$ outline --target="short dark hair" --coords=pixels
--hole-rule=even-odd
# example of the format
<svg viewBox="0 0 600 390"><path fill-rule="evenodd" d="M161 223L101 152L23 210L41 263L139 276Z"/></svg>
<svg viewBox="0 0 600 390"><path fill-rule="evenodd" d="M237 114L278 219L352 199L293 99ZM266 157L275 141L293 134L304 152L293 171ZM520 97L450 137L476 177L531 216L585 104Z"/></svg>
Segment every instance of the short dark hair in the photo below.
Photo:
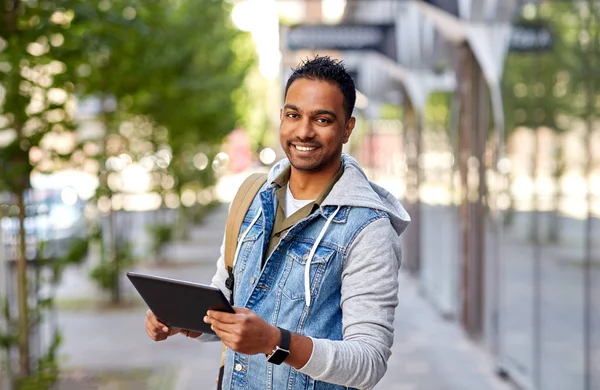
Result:
<svg viewBox="0 0 600 390"><path fill-rule="evenodd" d="M328 56L318 56L302 61L296 69L292 69L293 72L287 81L284 96L287 96L288 89L295 80L300 79L318 80L333 83L339 87L344 97L344 108L346 112L346 119L349 119L352 115L356 100L356 89L355 84L352 78L348 73L342 61L333 59Z"/></svg>

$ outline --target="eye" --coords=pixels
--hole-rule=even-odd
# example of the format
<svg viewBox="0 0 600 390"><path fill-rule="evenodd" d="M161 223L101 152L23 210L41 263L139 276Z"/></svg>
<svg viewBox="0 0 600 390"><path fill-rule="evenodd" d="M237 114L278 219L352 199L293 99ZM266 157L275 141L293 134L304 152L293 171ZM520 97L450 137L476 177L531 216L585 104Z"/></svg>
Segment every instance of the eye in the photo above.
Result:
<svg viewBox="0 0 600 390"><path fill-rule="evenodd" d="M287 113L286 116L290 118L297 118L298 116L298 114L294 113Z"/></svg>
<svg viewBox="0 0 600 390"><path fill-rule="evenodd" d="M331 123L331 122L332 121L327 118L317 118L316 121L322 124L326 124Z"/></svg>

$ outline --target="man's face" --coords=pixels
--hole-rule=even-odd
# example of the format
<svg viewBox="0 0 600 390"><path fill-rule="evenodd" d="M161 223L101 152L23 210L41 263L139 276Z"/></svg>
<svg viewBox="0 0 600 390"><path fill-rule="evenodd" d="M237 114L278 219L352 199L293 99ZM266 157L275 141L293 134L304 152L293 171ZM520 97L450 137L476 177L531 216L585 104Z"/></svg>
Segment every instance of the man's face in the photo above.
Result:
<svg viewBox="0 0 600 390"><path fill-rule="evenodd" d="M346 114L343 103L343 94L337 86L331 83L317 80L297 79L291 85L288 90L284 107L280 113L280 140L282 147L294 168L298 170L317 172L329 169L335 169L339 165L342 147L347 141L354 127L355 118L346 119Z"/></svg>

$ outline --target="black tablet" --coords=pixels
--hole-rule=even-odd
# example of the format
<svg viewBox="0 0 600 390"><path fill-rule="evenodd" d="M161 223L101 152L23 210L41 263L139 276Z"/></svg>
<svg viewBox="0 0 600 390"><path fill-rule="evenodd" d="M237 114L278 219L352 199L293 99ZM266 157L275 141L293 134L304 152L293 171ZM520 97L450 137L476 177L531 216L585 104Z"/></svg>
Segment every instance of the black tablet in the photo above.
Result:
<svg viewBox="0 0 600 390"><path fill-rule="evenodd" d="M208 310L214 310L235 313L226 297L218 288L197 283L132 272L127 272L127 276L150 309L163 324L173 327L205 333L216 334L210 329L210 324L206 324L203 319Z"/></svg>

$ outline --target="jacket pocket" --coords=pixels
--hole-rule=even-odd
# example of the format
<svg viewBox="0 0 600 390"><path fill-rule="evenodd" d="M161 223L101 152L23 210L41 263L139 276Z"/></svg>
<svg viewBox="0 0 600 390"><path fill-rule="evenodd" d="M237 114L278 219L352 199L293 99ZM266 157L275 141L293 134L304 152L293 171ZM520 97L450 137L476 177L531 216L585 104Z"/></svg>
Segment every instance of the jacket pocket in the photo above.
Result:
<svg viewBox="0 0 600 390"><path fill-rule="evenodd" d="M294 243L292 247L287 254L285 273L280 282L279 286L282 291L283 295L292 300L301 300L305 299L305 270L309 255L312 245ZM324 273L330 260L335 255L335 250L324 247L319 247L312 258L310 266L310 286L311 298L315 298L319 291Z"/></svg>

